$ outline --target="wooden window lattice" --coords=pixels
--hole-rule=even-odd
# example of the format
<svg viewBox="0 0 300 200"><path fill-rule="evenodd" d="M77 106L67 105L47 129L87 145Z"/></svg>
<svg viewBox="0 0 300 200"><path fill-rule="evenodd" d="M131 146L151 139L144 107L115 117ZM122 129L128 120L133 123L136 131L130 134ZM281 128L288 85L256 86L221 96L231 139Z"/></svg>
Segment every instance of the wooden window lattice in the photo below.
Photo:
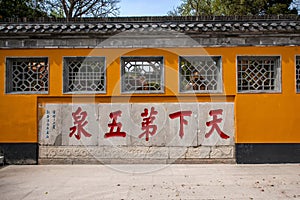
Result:
<svg viewBox="0 0 300 200"><path fill-rule="evenodd" d="M240 56L237 58L238 78L238 91L241 92L247 91L252 92L250 91L257 92L280 91L280 67L279 60L280 60L278 56Z"/></svg>
<svg viewBox="0 0 300 200"><path fill-rule="evenodd" d="M105 92L106 87L105 70L105 57L64 57L64 93L98 93Z"/></svg>
<svg viewBox="0 0 300 200"><path fill-rule="evenodd" d="M222 84L221 61L221 57L217 56L185 56L179 58L180 82L180 92L191 92L189 91L200 93L207 93L222 92Z"/></svg>
<svg viewBox="0 0 300 200"><path fill-rule="evenodd" d="M163 57L121 57L122 79L122 92L150 93L156 93L163 92Z"/></svg>
<svg viewBox="0 0 300 200"><path fill-rule="evenodd" d="M49 73L48 58L44 58L40 57L36 58L32 57L33 58L7 58L6 63L6 92L9 93L48 93L48 79Z"/></svg>

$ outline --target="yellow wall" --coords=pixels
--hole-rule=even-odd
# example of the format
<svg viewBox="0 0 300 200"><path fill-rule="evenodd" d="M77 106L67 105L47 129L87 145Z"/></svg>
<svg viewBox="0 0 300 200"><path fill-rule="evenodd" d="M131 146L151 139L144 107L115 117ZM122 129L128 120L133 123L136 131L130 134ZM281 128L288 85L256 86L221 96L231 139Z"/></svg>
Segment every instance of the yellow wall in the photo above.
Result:
<svg viewBox="0 0 300 200"><path fill-rule="evenodd" d="M235 101L236 117L236 142L239 143L300 143L300 118L297 113L300 113L300 94L296 94L295 89L295 55L300 55L300 47L237 47L220 48L216 48L144 49L38 49L0 50L0 142L37 142L37 108L38 102L71 102L73 96L69 94L62 94L62 66L63 56L105 56L107 65L107 94L96 94L95 102L122 102L126 101L135 102L166 102L184 101L188 102L201 101ZM275 94L237 94L236 83L236 55L272 55L281 56L282 64L282 92ZM178 55L215 55L222 56L223 80L224 87L223 94L198 94L196 98L193 94L178 94ZM133 96L120 94L120 56L130 56L164 56L165 68L165 94L137 94ZM49 58L50 71L49 94L43 95L27 95L5 94L5 57L15 57L30 57L41 56ZM81 98L82 101L89 101L89 98ZM92 100L93 95L89 95ZM151 96L150 100L147 96Z"/></svg>

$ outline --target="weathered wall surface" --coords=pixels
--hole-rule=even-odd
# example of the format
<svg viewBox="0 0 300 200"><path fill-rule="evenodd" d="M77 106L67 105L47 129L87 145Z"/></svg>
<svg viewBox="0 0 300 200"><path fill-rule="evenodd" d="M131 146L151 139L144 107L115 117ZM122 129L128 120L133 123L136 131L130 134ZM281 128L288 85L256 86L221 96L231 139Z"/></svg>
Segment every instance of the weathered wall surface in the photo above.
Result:
<svg viewBox="0 0 300 200"><path fill-rule="evenodd" d="M39 111L40 118L39 125L39 142L40 146L39 155L40 159L44 162L60 162L64 159L73 160L77 158L95 160L101 162L113 162L119 159L128 159L134 162L148 161L152 160L166 163L180 159L225 159L234 159L233 151L235 130L234 125L234 103L177 103L145 104L141 103L113 104L78 104L39 104ZM115 117L112 115L119 113Z"/></svg>
<svg viewBox="0 0 300 200"><path fill-rule="evenodd" d="M74 141L61 138L65 146L57 140L59 146L48 146L44 145L38 148L38 123L40 119L38 115L39 103L45 104L50 103L62 104L71 103L74 96L84 100L83 95L78 94L72 95L63 93L63 57L68 56L100 56L106 58L106 66L107 84L106 93L92 96L99 105L103 103L172 103L179 102L192 103L229 102L234 103L235 119L235 132L234 141L239 150L238 159L245 157L245 152L249 154L250 162L263 147L253 147L258 143L267 148L269 143L280 153L285 146L278 148L277 144L299 144L300 140L299 128L300 98L295 85L295 57L300 55L300 23L298 17L283 19L251 19L247 20L237 18L223 19L206 19L186 18L167 21L159 18L139 19L102 21L94 22L85 21L67 22L0 22L0 82L5 83L6 57L47 57L49 61L49 94L5 94L5 84L0 84L0 139L1 147L12 152L11 147L22 143L21 148L16 148L12 155L16 155L23 152L29 152L28 164L36 160L39 149L41 161L45 158L58 159L72 163L80 160L76 153L83 151L82 157L91 155ZM165 83L164 93L158 94L122 94L120 83L120 56L163 56L165 69L164 73ZM216 94L184 94L179 92L178 67L179 56L208 56L221 56L223 91ZM237 88L237 56L280 56L281 73L281 91L274 93L238 93ZM182 159L186 161L195 157L216 157L230 155L235 152L231 146L208 146L198 143L202 138L198 135L197 143L189 138L184 140L174 139L170 146L163 146L166 140L154 140L147 143L136 138L129 139L117 138L115 142L122 151L133 151L130 145L136 145L143 152L152 151L152 144L157 144L155 148L162 149L163 163L178 155L178 147ZM115 149L107 145L107 141L94 139L89 147L100 157L115 157L114 155L108 156L102 152L103 148L109 154L117 154ZM191 146L177 146L180 141L190 140ZM108 122L109 118L97 125L104 127ZM61 155L70 155L71 160L60 158ZM118 162L118 160L106 160L106 162ZM69 116L67 124L73 120ZM273 153L268 153L265 157L270 157ZM77 146L78 152L71 146ZM125 153L129 158L134 156ZM243 147L252 147L247 149Z"/></svg>

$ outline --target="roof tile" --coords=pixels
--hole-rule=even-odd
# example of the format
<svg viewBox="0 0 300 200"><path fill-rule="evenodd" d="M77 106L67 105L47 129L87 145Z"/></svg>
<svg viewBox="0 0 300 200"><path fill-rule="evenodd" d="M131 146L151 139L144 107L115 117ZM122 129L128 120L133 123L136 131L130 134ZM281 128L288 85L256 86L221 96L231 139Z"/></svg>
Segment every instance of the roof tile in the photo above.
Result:
<svg viewBox="0 0 300 200"><path fill-rule="evenodd" d="M168 21L169 17L162 17L158 18L156 17L148 18L144 21L139 18L135 18L128 18L118 21L119 18L113 19L93 21L89 21L85 19L72 22L37 22L33 23L25 22L8 23L0 22L0 35L9 33L20 34L45 33L50 34L61 33L74 34L83 33L87 34L87 33L112 34L127 30L149 31L172 30L187 33L216 32L214 33L223 32L256 32L260 31L267 32L275 32L279 30L281 32L298 32L300 28L300 21L297 17L293 20L288 20L274 19L270 20L262 19L256 20L252 19L247 21L236 17L234 18L227 17L229 21L214 20L217 19L223 19L221 18L212 18L208 17L204 20L198 20L202 18L190 17L172 18ZM230 21L231 18L235 20Z"/></svg>

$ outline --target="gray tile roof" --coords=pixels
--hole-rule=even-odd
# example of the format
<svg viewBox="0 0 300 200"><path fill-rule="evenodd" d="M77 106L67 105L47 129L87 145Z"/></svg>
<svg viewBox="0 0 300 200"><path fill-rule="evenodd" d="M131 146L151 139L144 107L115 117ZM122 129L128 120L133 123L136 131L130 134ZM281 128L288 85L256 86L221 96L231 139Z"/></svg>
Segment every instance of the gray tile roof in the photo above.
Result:
<svg viewBox="0 0 300 200"><path fill-rule="evenodd" d="M76 19L69 21L62 19L39 19L34 21L26 19L18 19L0 20L0 49L19 48L154 48L177 47L202 47L255 46L300 46L300 17L296 16L286 16L232 17L223 17L206 16L202 17L135 17L113 18L100 18L94 19L90 18Z"/></svg>
<svg viewBox="0 0 300 200"><path fill-rule="evenodd" d="M84 19L79 19L71 21L59 20L40 20L32 22L28 22L27 20L9 20L0 22L0 35L15 35L40 34L70 34L74 35L79 34L95 34L108 35L115 34L126 31L154 31L170 30L189 34L206 33L255 33L300 33L300 18L297 16L281 18L277 16L272 18L246 17L242 18L234 17L136 17L114 18Z"/></svg>

